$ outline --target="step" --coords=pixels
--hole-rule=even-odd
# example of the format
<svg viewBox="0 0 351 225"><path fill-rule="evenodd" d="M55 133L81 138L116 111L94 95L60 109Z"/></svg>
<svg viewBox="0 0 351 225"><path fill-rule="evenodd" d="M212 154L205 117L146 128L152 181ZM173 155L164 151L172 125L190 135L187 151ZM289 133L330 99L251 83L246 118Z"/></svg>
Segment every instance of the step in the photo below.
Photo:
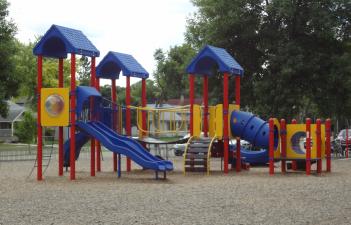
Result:
<svg viewBox="0 0 351 225"><path fill-rule="evenodd" d="M187 172L207 172L207 168L201 167L186 167L185 170Z"/></svg>
<svg viewBox="0 0 351 225"><path fill-rule="evenodd" d="M209 144L197 143L192 143L188 146L191 148L195 147L198 148L207 148L208 150Z"/></svg>
<svg viewBox="0 0 351 225"><path fill-rule="evenodd" d="M196 161L187 160L186 162L185 160L185 165L199 165L206 166L207 165L207 161L206 160Z"/></svg>
<svg viewBox="0 0 351 225"><path fill-rule="evenodd" d="M206 148L190 148L186 151L189 153L207 153L208 151L208 149Z"/></svg>
<svg viewBox="0 0 351 225"><path fill-rule="evenodd" d="M186 154L185 158L188 159L207 159L207 154Z"/></svg>
<svg viewBox="0 0 351 225"><path fill-rule="evenodd" d="M194 139L196 140L192 140L191 143L210 143L211 141L211 139Z"/></svg>

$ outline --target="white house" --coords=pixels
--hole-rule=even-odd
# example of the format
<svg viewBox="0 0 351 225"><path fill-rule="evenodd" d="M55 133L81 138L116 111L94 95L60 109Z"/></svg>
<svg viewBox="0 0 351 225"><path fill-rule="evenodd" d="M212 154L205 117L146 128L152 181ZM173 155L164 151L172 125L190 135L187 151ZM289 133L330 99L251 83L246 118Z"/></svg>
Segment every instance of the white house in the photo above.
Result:
<svg viewBox="0 0 351 225"><path fill-rule="evenodd" d="M7 101L9 108L8 117L4 118L0 116L0 141L10 142L13 141L17 140L17 138L14 134L14 129L15 123L22 120L23 113L27 110L22 106L10 101Z"/></svg>

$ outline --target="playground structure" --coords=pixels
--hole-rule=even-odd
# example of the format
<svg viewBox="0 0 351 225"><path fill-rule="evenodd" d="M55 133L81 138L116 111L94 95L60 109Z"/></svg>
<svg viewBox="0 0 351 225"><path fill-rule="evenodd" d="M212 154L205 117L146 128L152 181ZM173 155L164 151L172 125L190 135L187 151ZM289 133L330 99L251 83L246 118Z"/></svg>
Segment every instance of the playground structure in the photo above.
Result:
<svg viewBox="0 0 351 225"><path fill-rule="evenodd" d="M206 45L192 61L186 70L189 75L189 92L190 106L167 109L154 109L146 107L146 80L149 74L131 55L110 51L95 68L95 58L101 54L81 31L59 26L53 25L36 45L33 51L38 57L38 137L37 160L37 179L42 181L42 126L59 126L59 176L63 176L63 166L70 167L70 179L75 180L75 162L78 158L81 147L90 140L91 160L90 176L95 176L95 171L101 171L101 144L113 152L113 169L121 177L121 155L127 156L126 171L131 171L131 159L145 169L150 169L154 170L158 179L158 172L163 172L165 179L167 171L173 170L173 164L149 153L145 146L145 138L151 134L175 133L187 131L186 118L189 114L189 131L190 135L184 155L184 172L205 172L210 173L210 161L212 156L223 157L224 165L224 173L229 173L229 163L239 173L246 163L269 163L270 174L274 174L274 162L281 161L282 172L286 172L286 162L291 160L294 170L304 161L306 174L311 174L311 163L317 162L317 174L322 171L322 159L326 158L327 164L327 171L331 171L330 154L330 119L323 126L318 119L312 126L310 118L306 120L306 124L286 124L284 120L270 119L268 123L249 113L240 111L240 84L244 71L237 61L224 49ZM59 60L59 88L42 88L42 69L43 57L55 58ZM76 54L91 57L91 74L90 87L81 86L76 87L75 69ZM223 103L215 106L208 106L208 77L213 75L218 71L223 74ZM130 77L136 77L142 79L142 103L140 107L131 106L130 85ZM125 107L117 106L116 91L116 80L121 72L126 78L126 98ZM71 54L71 81L70 88L63 88L63 59ZM203 106L194 104L195 91L194 86L196 76L203 78ZM100 79L111 79L111 101L104 99L99 92L100 86ZM136 112L140 143L131 138L131 112L134 108ZM173 119L166 130L160 122L165 113L169 113L170 117L181 116L182 120L179 124ZM228 94L230 77L234 77L235 85L235 104L229 104ZM241 148L239 139L243 139L264 150L251 152ZM70 127L70 136L64 145L63 141L63 129L66 125ZM230 149L229 139L236 139L236 149ZM124 121L126 136L122 135ZM155 129L151 131L151 123Z"/></svg>
<svg viewBox="0 0 351 225"><path fill-rule="evenodd" d="M43 180L42 171L42 126L59 126L59 148L58 152L59 176L63 175L63 165L70 167L70 179L75 180L75 162L83 145L91 138L91 176L95 176L95 170L100 171L101 167L100 159L101 143L114 153L114 169L119 171L117 176L121 177L121 168L117 166L117 156L120 161L120 154L127 155L127 171L131 170L131 159L144 168L155 170L157 179L159 171L164 172L164 179L167 171L174 170L171 162L153 156L141 145L133 139L120 135L116 132L118 117L116 101L116 81L121 71L127 79L126 92L126 132L129 137L131 133L130 116L130 76L142 78L142 106L146 106L146 85L145 80L148 76L147 72L131 55L113 52L108 53L95 69L95 58L101 54L81 31L56 25L52 25L46 33L34 48L33 53L38 56L38 84L37 88L38 100L38 136L37 159L37 180ZM43 57L59 59L59 88L42 89L42 71ZM80 86L76 89L76 54L91 57L91 87ZM112 80L112 101L107 108L99 91L99 78L107 78ZM67 54L71 54L71 79L70 90L63 87L63 59L67 58ZM63 140L63 126L70 126L70 137L64 145ZM106 109L110 111L110 121L106 123L105 113ZM143 118L145 113L141 113Z"/></svg>
<svg viewBox="0 0 351 225"><path fill-rule="evenodd" d="M240 81L244 71L235 59L224 49L211 46L205 46L197 55L187 67L187 73L189 74L190 90L190 131L191 137L188 142L186 150L184 154L184 173L189 172L205 172L210 173L210 161L211 157L217 155L224 158L224 173L228 173L230 160L237 172L246 167L241 163L261 164L265 164L269 163L269 173L274 175L274 162L281 161L281 169L284 174L286 171L286 162L291 161L293 170L301 169L305 169L308 176L311 172L311 164L317 161L317 174L321 173L322 169L322 159L326 158L326 171L331 172L330 119L326 120L326 124L322 126L320 118L316 120L316 124L311 125L311 120L306 118L306 124L296 124L296 120L291 124L286 125L285 120L269 119L269 122L264 121L250 113L240 111ZM213 76L218 71L223 74L223 103L216 106L208 106L208 76ZM203 102L202 113L200 106L193 104L194 96L194 82L195 76L200 76L203 80ZM228 93L228 82L229 76L235 76L235 104L229 104ZM250 142L253 146L264 149L259 151L248 151L240 147L240 138ZM236 149L229 151L229 138L236 138ZM199 137L202 130L205 137ZM305 164L304 168L300 165Z"/></svg>

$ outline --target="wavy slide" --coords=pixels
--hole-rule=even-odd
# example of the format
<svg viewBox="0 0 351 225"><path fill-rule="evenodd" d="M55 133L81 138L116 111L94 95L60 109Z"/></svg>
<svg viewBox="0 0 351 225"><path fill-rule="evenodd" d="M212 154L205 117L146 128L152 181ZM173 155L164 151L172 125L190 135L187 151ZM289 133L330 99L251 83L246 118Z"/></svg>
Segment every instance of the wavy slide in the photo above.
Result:
<svg viewBox="0 0 351 225"><path fill-rule="evenodd" d="M136 163L145 169L151 169L157 171L168 171L173 170L173 166L172 162L160 159L154 156L147 151L146 151L144 147L135 140L118 134L107 126L100 122L77 122L77 126L84 132L93 137L103 144L106 148L115 153L124 155L130 158Z"/></svg>

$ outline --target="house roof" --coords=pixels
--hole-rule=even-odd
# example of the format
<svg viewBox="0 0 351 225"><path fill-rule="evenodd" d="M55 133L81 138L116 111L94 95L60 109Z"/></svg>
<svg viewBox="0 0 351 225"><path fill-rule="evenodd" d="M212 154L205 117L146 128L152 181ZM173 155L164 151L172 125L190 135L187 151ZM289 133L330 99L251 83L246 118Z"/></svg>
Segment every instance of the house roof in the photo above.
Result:
<svg viewBox="0 0 351 225"><path fill-rule="evenodd" d="M244 72L243 68L239 64L225 49L207 45L197 55L188 66L186 70L188 74L201 75L212 75L213 71L213 68L217 65L220 72L223 73L228 73L232 75L238 75L243 76Z"/></svg>
<svg viewBox="0 0 351 225"><path fill-rule="evenodd" d="M17 104L10 101L6 101L9 107L8 116L5 118L4 118L0 116L0 122L12 122L17 121L20 116L26 109L23 107Z"/></svg>
<svg viewBox="0 0 351 225"><path fill-rule="evenodd" d="M46 57L57 58L67 58L67 53L72 53L92 57L98 57L100 54L99 50L95 47L89 39L84 35L82 31L74 29L56 25L52 25L49 29L33 49L33 53L36 55L41 55Z"/></svg>
<svg viewBox="0 0 351 225"><path fill-rule="evenodd" d="M110 51L102 60L99 64L96 69L96 76L100 78L111 79L119 79L119 75L122 70L123 76L128 76L142 78L148 78L149 74L141 65L132 55L116 52Z"/></svg>

